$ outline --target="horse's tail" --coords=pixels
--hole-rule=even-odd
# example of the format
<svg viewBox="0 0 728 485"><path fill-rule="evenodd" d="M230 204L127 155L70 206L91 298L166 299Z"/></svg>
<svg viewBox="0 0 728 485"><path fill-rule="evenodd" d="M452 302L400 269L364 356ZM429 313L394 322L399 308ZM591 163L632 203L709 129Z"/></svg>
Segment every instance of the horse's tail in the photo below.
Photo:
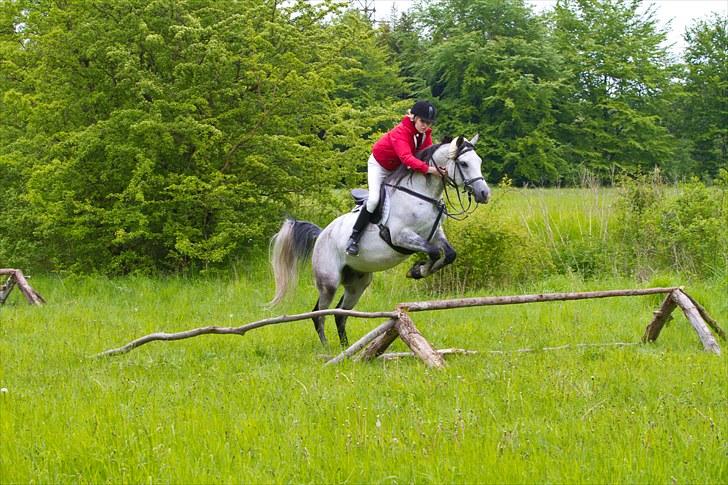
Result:
<svg viewBox="0 0 728 485"><path fill-rule="evenodd" d="M275 296L267 305L271 307L279 304L296 284L298 276L298 263L302 260L309 258L316 240L322 230L319 226L309 222L292 219L286 219L278 233L272 237L271 244L270 259L276 284Z"/></svg>

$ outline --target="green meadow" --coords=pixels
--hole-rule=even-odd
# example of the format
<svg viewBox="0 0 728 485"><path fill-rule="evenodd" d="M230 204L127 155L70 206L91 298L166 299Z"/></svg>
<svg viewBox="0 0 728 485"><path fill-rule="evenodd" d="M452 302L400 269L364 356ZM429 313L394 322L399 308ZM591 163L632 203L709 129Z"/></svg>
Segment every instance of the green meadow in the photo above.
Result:
<svg viewBox="0 0 728 485"><path fill-rule="evenodd" d="M44 307L30 307L16 291L0 310L0 438L0 483L724 483L728 482L728 347L722 340L723 356L705 354L694 330L678 311L655 344L638 344L662 297L636 297L424 312L411 315L421 332L438 348L456 347L480 351L475 355L448 357L446 370L430 370L414 358L323 367L323 355L338 351L322 349L310 321L272 325L240 336L203 336L176 342L153 342L124 355L98 359L93 355L156 331L174 332L208 325L235 326L271 316L309 311L317 298L306 268L294 297L279 309L264 309L274 287L263 256L252 262L192 277L33 275L30 283L49 301ZM485 226L490 217L517 236L549 257L550 265L534 266L534 278L524 277L523 268L492 284L472 284L487 267L461 266L430 282L404 279L405 266L377 276L357 308L372 311L392 309L397 302L451 297L681 285L724 327L728 327L728 283L723 272L706 277L648 268L628 277L612 259L584 271L597 241L611 241L615 231L613 193L598 190L520 191L507 189L458 228L475 221ZM352 342L381 322L350 318L347 331ZM499 253L489 264L516 264L522 256ZM326 328L332 345L338 342L331 317ZM407 350L398 341L392 351Z"/></svg>

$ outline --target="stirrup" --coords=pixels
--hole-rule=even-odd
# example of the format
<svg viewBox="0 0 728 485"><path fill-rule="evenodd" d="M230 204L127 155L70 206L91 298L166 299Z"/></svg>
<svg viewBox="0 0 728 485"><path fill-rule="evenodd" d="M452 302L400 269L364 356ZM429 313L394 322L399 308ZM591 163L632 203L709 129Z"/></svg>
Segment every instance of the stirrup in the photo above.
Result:
<svg viewBox="0 0 728 485"><path fill-rule="evenodd" d="M358 243L359 242L350 237L348 244L347 243L346 253L349 255L354 256L358 255L359 251L359 247Z"/></svg>

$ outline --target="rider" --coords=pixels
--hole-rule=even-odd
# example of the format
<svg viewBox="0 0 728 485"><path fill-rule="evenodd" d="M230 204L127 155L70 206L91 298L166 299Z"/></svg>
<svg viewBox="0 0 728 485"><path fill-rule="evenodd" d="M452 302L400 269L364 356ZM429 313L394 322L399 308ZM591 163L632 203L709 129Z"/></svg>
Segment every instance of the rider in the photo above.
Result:
<svg viewBox="0 0 728 485"><path fill-rule="evenodd" d="M357 255L359 251L359 240L379 202L381 184L388 175L403 163L411 169L426 174L434 174L442 177L442 172L435 167L415 157L415 153L432 145L431 127L436 118L437 112L434 106L428 101L423 100L415 103L398 125L384 135L374 144L371 155L368 160L368 186L369 192L367 201L360 211L347 244L346 251L348 255Z"/></svg>

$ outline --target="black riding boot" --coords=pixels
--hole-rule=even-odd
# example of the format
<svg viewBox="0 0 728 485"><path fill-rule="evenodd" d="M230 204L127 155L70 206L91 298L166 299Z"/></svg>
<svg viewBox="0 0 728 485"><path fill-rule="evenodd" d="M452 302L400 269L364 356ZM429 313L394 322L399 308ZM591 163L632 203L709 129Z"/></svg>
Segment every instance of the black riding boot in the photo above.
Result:
<svg viewBox="0 0 728 485"><path fill-rule="evenodd" d="M347 243L346 253L350 255L358 255L359 251L359 242L362 232L366 227L370 221L371 215L367 210L365 205L363 205L356 221L353 227L352 233Z"/></svg>

